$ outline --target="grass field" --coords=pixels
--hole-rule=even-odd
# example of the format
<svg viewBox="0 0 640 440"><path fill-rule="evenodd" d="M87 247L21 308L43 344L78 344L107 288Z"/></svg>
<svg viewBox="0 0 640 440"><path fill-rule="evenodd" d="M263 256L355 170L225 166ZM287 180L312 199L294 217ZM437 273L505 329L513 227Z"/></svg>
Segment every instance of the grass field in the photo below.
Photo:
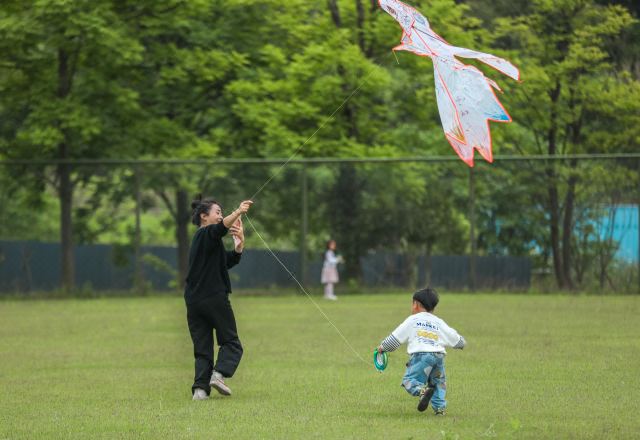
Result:
<svg viewBox="0 0 640 440"><path fill-rule="evenodd" d="M228 382L235 393L231 398L214 395L207 402L190 401L193 361L182 299L174 297L39 301L0 301L0 439L85 438L354 439L577 438L637 438L640 434L640 297L474 295L444 294L436 312L467 338L468 348L447 355L448 413L444 418L415 411L416 401L399 386L407 356L404 348L391 354L388 370L381 374L358 359L306 297L232 297L246 355L235 377ZM327 314L369 363L374 346L409 314L410 295L343 296L337 303L319 302Z"/></svg>

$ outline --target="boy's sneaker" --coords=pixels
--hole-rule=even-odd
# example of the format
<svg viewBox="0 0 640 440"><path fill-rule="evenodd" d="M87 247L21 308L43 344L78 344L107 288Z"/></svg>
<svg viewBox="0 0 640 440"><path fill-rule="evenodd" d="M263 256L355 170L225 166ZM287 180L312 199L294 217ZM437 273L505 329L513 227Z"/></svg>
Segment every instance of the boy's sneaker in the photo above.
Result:
<svg viewBox="0 0 640 440"><path fill-rule="evenodd" d="M437 416L444 416L445 414L445 410L444 408L440 408L438 409L434 409L434 414Z"/></svg>
<svg viewBox="0 0 640 440"><path fill-rule="evenodd" d="M425 411L428 406L431 399L435 391L435 387L425 386L420 392L420 400L417 409L421 412Z"/></svg>
<svg viewBox="0 0 640 440"><path fill-rule="evenodd" d="M193 398L191 399L195 401L200 400L205 400L209 398L205 390L198 388L196 388L193 393Z"/></svg>
<svg viewBox="0 0 640 440"><path fill-rule="evenodd" d="M223 395L229 396L232 394L230 389L225 383L222 374L214 370L211 377L210 382L210 386Z"/></svg>

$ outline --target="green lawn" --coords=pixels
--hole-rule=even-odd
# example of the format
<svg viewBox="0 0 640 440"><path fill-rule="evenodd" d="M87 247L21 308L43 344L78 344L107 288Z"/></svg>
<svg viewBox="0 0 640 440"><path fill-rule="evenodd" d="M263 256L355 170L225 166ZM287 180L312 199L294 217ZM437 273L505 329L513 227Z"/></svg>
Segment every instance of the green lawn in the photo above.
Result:
<svg viewBox="0 0 640 440"><path fill-rule="evenodd" d="M399 386L407 356L404 348L390 355L388 370L380 374L354 354L306 297L232 297L246 355L235 377L229 381L234 393L232 397L213 396L207 402L190 401L193 360L182 298L167 297L119 299L31 301L0 301L0 439L89 438L347 439L564 438L637 438L640 434L640 297L475 295L443 294L436 313L467 338L468 344L464 351L451 350L447 357L448 413L444 418L415 411L416 401ZM337 303L317 302L368 363L373 349L410 311L410 294L341 297Z"/></svg>

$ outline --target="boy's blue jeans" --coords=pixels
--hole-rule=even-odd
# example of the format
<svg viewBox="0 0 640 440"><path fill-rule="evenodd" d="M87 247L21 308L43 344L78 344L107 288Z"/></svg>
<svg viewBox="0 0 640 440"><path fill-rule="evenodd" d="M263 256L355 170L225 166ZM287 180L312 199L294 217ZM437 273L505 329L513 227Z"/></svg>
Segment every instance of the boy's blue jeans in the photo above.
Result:
<svg viewBox="0 0 640 440"><path fill-rule="evenodd" d="M446 396L446 387L444 361L445 353L440 353L421 352L412 354L408 363L406 371L402 381L402 385L412 396L418 396L424 385L428 383L433 387L435 387L435 391L431 400L431 405L434 410L439 409L444 409L446 406L445 394Z"/></svg>

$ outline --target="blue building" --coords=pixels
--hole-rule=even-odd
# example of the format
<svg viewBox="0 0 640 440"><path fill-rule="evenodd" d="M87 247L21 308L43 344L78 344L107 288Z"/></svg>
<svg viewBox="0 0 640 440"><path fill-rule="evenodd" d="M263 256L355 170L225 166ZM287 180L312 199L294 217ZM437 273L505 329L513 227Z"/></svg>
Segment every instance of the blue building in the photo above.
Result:
<svg viewBox="0 0 640 440"><path fill-rule="evenodd" d="M639 231L639 208L635 205L621 205L611 209L615 209L615 214L613 217L613 239L619 243L619 247L615 258L630 262L638 262L640 258ZM610 217L606 217L602 223L601 235L604 239L611 231L610 226Z"/></svg>

